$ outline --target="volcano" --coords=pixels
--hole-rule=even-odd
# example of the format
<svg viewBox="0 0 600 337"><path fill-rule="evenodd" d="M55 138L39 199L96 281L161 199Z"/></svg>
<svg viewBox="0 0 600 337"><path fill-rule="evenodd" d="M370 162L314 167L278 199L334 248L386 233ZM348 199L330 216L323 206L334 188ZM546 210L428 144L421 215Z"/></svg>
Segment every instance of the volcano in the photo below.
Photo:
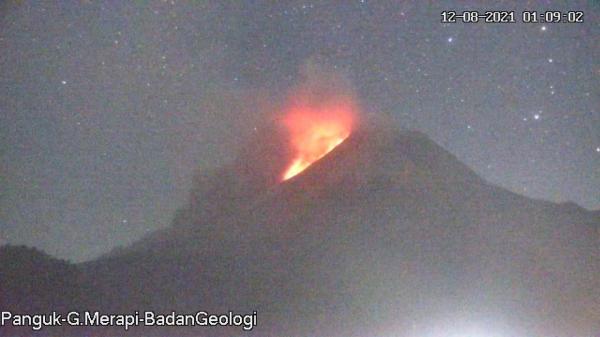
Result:
<svg viewBox="0 0 600 337"><path fill-rule="evenodd" d="M188 204L176 213L171 226L151 234L136 243L84 264L57 266L45 256L5 249L1 261L16 266L0 274L2 309L24 312L50 311L54 308L73 308L114 313L141 311L177 312L258 312L257 326L249 333L238 327L171 328L141 327L129 331L132 335L163 336L461 336L476 333L481 336L591 336L600 331L600 280L599 215L570 203L560 204L526 198L488 183L421 132L400 130L380 122L367 121L353 126L352 131L326 153L292 175L285 175L297 153L286 132L276 125L260 131L233 163L196 178ZM60 335L94 335L123 334L122 328L106 327L62 327Z"/></svg>

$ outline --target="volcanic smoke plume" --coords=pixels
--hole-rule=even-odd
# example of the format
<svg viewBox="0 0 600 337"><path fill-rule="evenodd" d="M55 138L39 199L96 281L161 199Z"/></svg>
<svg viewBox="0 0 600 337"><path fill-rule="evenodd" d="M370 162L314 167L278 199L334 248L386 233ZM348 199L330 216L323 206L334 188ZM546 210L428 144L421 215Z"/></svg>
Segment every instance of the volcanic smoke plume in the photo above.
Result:
<svg viewBox="0 0 600 337"><path fill-rule="evenodd" d="M290 93L285 109L285 113L282 122L289 134L293 156L282 175L281 180L284 181L293 177L300 173L313 163L324 156L347 138L356 124L359 112L359 107L353 91L347 80L339 74L331 71L324 70L322 66L309 62L303 69L303 82Z"/></svg>

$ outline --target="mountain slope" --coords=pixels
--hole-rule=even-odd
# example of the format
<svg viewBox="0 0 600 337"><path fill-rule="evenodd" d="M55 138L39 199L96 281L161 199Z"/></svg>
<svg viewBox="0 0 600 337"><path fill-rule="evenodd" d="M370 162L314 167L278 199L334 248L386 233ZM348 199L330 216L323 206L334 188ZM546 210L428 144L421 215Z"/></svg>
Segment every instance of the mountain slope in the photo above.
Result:
<svg viewBox="0 0 600 337"><path fill-rule="evenodd" d="M600 330L600 253L598 237L599 215L571 205L532 200L486 183L449 153L418 132L403 132L377 124L364 124L326 156L292 179L280 183L280 175L291 156L281 145L286 137L271 128L251 143L236 162L196 181L188 206L178 213L172 226L146 238L131 247L79 266L81 296L77 299L84 307L109 312L128 312L136 310L178 311L259 311L259 325L249 336L444 336L434 331L450 321L454 327L474 323L493 336L531 336L535 335L588 336ZM226 335L241 333L240 328L209 330L141 330L147 335L161 335L175 331L180 335ZM463 333L446 331L447 335Z"/></svg>

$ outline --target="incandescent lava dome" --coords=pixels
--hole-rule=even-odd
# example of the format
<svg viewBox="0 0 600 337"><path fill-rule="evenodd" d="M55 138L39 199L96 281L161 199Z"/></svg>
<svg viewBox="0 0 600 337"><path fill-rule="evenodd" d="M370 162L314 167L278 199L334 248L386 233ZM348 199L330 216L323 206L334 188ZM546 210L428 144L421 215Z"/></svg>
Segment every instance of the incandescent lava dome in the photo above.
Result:
<svg viewBox="0 0 600 337"><path fill-rule="evenodd" d="M323 157L346 139L351 133L356 123L359 110L358 105L352 94L348 93L337 93L330 88L314 87L301 88L290 95L282 122L288 133L291 147L292 157L281 176L282 181L290 179L303 171L313 163Z"/></svg>

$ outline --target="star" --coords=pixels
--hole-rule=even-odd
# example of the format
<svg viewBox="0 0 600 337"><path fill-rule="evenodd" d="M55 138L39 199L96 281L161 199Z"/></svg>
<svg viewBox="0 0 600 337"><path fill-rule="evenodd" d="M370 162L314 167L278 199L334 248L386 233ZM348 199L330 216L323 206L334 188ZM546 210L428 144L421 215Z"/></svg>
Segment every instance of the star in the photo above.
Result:
<svg viewBox="0 0 600 337"><path fill-rule="evenodd" d="M545 26L541 26L540 30L542 31L546 31L547 29L548 28L544 25Z"/></svg>
<svg viewBox="0 0 600 337"><path fill-rule="evenodd" d="M454 37L450 37L446 40L450 43L452 43L454 39L452 38Z"/></svg>

